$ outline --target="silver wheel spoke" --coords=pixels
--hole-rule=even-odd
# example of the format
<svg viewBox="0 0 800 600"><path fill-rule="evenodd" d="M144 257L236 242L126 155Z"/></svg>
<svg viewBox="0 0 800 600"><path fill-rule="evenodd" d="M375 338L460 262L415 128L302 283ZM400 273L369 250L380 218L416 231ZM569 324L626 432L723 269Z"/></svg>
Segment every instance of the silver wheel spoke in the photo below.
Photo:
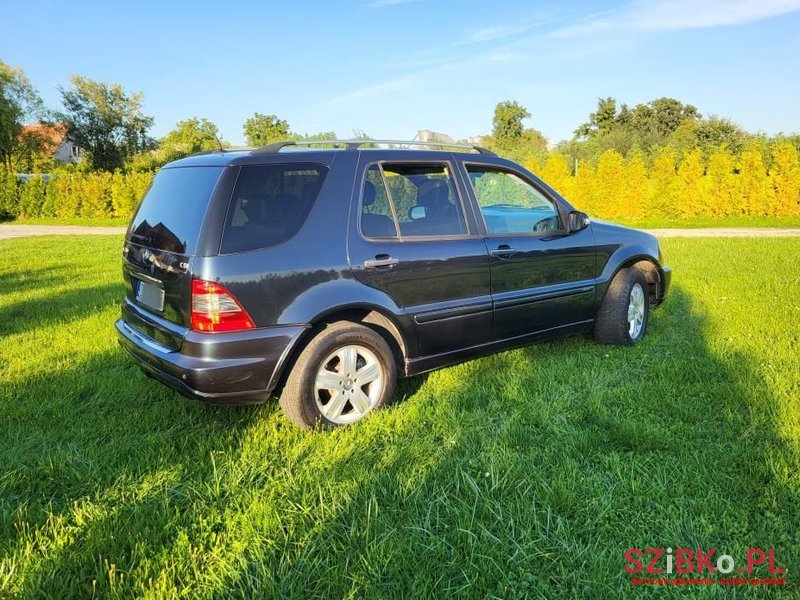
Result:
<svg viewBox="0 0 800 600"><path fill-rule="evenodd" d="M379 378L381 374L381 370L378 363L373 362L367 364L355 373L359 386L372 382Z"/></svg>
<svg viewBox="0 0 800 600"><path fill-rule="evenodd" d="M322 412L328 419L333 420L337 419L341 414L344 407L347 401L347 395L339 391L335 391L327 404L322 407Z"/></svg>
<svg viewBox="0 0 800 600"><path fill-rule="evenodd" d="M357 359L358 354L356 348L349 346L341 349L338 355L341 362L340 371L345 374L350 374L355 373L356 369Z"/></svg>
<svg viewBox="0 0 800 600"><path fill-rule="evenodd" d="M369 398L360 387L355 387L352 395L350 399L351 403L357 412L358 412L362 415L366 414L370 409L370 400Z"/></svg>
<svg viewBox="0 0 800 600"><path fill-rule="evenodd" d="M340 390L341 386L342 376L334 372L326 370L321 370L316 377L315 384L318 389L333 390Z"/></svg>
<svg viewBox="0 0 800 600"><path fill-rule="evenodd" d="M645 304L645 296L641 285L637 283L631 288L627 317L629 325L629 334L631 338L635 338L639 337L642 331L646 307Z"/></svg>

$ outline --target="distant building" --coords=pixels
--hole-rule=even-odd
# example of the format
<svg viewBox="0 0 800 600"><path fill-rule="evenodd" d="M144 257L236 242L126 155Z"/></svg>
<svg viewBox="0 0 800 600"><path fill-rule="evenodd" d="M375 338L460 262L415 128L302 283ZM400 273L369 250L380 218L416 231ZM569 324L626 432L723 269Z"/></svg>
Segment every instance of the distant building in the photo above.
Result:
<svg viewBox="0 0 800 600"><path fill-rule="evenodd" d="M21 137L33 136L40 137L43 149L59 162L67 164L74 164L78 162L80 158L80 152L78 147L68 140L66 135L67 129L65 125L61 124L57 124L51 125L43 123L23 126Z"/></svg>
<svg viewBox="0 0 800 600"><path fill-rule="evenodd" d="M436 132L426 129L419 130L414 138L414 141L429 142L453 143L457 142L450 136L440 132Z"/></svg>

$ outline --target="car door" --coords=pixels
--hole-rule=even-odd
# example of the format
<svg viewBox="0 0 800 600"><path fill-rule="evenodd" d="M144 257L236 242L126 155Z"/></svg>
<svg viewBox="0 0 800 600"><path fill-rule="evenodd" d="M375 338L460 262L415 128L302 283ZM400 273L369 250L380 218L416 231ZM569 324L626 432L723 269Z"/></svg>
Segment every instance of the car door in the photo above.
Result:
<svg viewBox="0 0 800 600"><path fill-rule="evenodd" d="M471 193L478 207L485 235L484 239L490 258L491 290L494 306L493 339L505 339L592 319L595 295L595 243L590 227L573 233L566 232L566 211L557 198L525 173L508 167L473 163L464 163L465 175L471 186Z"/></svg>
<svg viewBox="0 0 800 600"><path fill-rule="evenodd" d="M351 223L349 254L352 272L359 281L388 295L401 311L413 320L420 356L439 354L486 342L491 334L492 310L488 255L473 215L465 212L462 198L464 191L454 174L454 164L451 160L397 161L375 161L366 152L359 169L361 176L354 189L355 218Z"/></svg>

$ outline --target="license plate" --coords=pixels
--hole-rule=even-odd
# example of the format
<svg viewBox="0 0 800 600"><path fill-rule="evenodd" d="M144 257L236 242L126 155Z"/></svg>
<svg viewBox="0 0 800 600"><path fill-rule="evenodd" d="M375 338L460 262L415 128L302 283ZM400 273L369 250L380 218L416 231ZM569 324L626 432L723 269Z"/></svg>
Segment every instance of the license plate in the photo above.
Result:
<svg viewBox="0 0 800 600"><path fill-rule="evenodd" d="M164 305L164 290L157 285L133 278L135 297L137 302L147 307L159 311L163 311Z"/></svg>

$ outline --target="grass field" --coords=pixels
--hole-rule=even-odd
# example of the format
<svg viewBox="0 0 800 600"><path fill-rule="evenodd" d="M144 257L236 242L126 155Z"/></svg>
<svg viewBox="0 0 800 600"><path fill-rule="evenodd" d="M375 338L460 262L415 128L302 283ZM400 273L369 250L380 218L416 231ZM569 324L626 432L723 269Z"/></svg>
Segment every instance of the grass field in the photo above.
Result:
<svg viewBox="0 0 800 600"><path fill-rule="evenodd" d="M0 243L0 597L257 597L264 594L300 597L397 597L418 596L614 598L645 593L685 595L685 589L644 589L630 584L623 554L628 547L714 548L743 564L746 547L775 548L778 566L787 567L787 587L749 591L796 598L800 587L800 332L800 239L674 239L662 245L674 273L672 294L652 319L648 337L636 348L601 347L584 338L554 342L486 358L402 382L395 405L355 427L314 436L290 427L273 402L257 408L214 408L182 398L140 374L118 350L112 328L121 294L118 237L34 238ZM693 595L729 598L731 590L718 586L692 589Z"/></svg>

